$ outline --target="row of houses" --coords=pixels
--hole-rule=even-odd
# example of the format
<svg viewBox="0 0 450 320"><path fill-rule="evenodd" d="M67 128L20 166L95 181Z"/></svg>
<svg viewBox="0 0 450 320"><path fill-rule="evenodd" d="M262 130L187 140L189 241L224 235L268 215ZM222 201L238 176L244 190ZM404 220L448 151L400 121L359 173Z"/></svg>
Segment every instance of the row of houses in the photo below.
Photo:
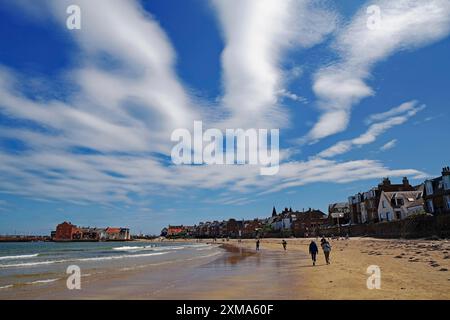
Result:
<svg viewBox="0 0 450 320"><path fill-rule="evenodd" d="M326 214L319 210L309 208L308 210L294 211L290 208L286 208L278 214L274 206L271 217L261 219L257 218L252 220L240 220L232 219L221 221L213 221L201 222L197 225L191 226L169 226L161 231L161 236L172 237L216 238L250 238L270 236L314 236L318 234L321 227L328 222Z"/></svg>
<svg viewBox="0 0 450 320"><path fill-rule="evenodd" d="M197 225L191 226L169 226L161 231L161 235L169 237L181 237L212 238L219 237L242 238L289 236L304 237L319 236L323 229L337 225L350 225L401 220L418 213L441 214L450 213L450 167L444 167L440 177L427 180L418 185L412 186L407 177L403 178L401 183L393 184L389 178L385 178L376 186L365 192L360 192L349 197L347 202L331 203L328 208L328 215L319 210L309 208L308 210L296 211L286 208L279 213L273 208L271 216L263 219L243 220L232 219L221 221L213 221L201 222Z"/></svg>
<svg viewBox="0 0 450 320"><path fill-rule="evenodd" d="M108 227L104 228L88 227L79 227L69 222L64 222L57 225L56 230L51 233L51 239L54 241L126 241L131 239L130 232L128 228L124 228Z"/></svg>
<svg viewBox="0 0 450 320"><path fill-rule="evenodd" d="M335 203L329 205L328 212L331 224L353 224L376 223L386 221L402 220L412 215L420 213L428 213L433 215L450 213L450 167L443 168L441 176L436 178L427 180L420 184L415 186L411 185L406 177L404 177L401 184L392 184L389 178L384 178L382 182L376 186L365 192L360 192L349 197L347 202Z"/></svg>

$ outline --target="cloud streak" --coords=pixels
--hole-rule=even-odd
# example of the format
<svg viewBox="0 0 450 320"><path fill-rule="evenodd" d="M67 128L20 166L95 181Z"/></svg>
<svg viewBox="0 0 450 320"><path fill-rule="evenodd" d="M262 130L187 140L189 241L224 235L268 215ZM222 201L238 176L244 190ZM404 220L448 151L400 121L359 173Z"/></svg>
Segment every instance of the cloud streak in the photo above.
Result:
<svg viewBox="0 0 450 320"><path fill-rule="evenodd" d="M356 147L357 147L372 143L382 134L393 127L403 124L409 119L425 108L425 105L418 106L418 101L410 101L381 114L372 115L369 119L383 119L384 121L372 124L364 134L350 140L341 141L329 148L323 151L318 154L319 157L328 158L336 156L347 152ZM398 116L399 110L403 110L404 114ZM387 117L397 115L390 118Z"/></svg>
<svg viewBox="0 0 450 320"><path fill-rule="evenodd" d="M383 145L380 149L380 151L386 151L391 149L395 147L397 143L397 139L394 139L390 141Z"/></svg>
<svg viewBox="0 0 450 320"><path fill-rule="evenodd" d="M222 27L225 44L225 48L222 54L223 78L223 84L225 92L222 98L222 103L231 116L226 122L229 127L261 127L272 128L287 124L285 110L281 111L278 99L286 80L281 65L281 60L289 49L310 47L322 41L324 37L334 29L336 19L333 13L316 4L312 1L243 0L214 0L213 5L218 15Z"/></svg>
<svg viewBox="0 0 450 320"><path fill-rule="evenodd" d="M366 82L371 78L371 71L375 64L380 62L395 53L404 50L413 50L439 40L447 36L450 30L450 3L446 0L402 0L396 1L381 0L373 2L369 5L377 5L381 11L381 19L380 28L370 29L366 26L368 17L365 6L356 14L352 21L340 31L334 43L333 47L340 56L340 60L319 70L314 77L313 89L318 99L317 104L319 109L322 113L317 122L305 138L313 142L345 130L349 123L352 107L357 104L364 98L375 95L374 91Z"/></svg>
<svg viewBox="0 0 450 320"><path fill-rule="evenodd" d="M280 106L279 98L289 92L283 89L286 79L280 63L287 51L296 48L308 48L322 41L335 27L335 15L310 1L282 1L256 0L242 1L218 0L213 2L223 28L226 49L222 54L224 95L220 106L225 109L223 117L217 120L206 109L189 95L189 89L179 80L175 71L176 55L168 37L153 17L142 8L137 1L84 1L77 2L82 8L83 15L82 30L66 34L81 49L75 54L82 62L77 70L65 70L69 82L76 90L65 99L50 98L40 99L33 98L20 86L25 80L40 83L43 79L31 79L6 68L0 68L0 112L9 118L29 121L36 126L0 127L0 137L21 140L25 145L24 150L16 153L0 151L0 188L3 192L34 198L72 201L77 204L94 203L109 205L116 202L127 204L133 202L134 196L177 195L186 190L192 194L198 190L226 190L239 195L237 199L224 199L227 204L244 204L249 200L240 193L252 194L268 190L272 192L316 182L342 183L357 180L410 174L420 176L421 172L414 170L390 170L377 161L367 160L343 162L321 159L294 162L284 157L278 176L261 178L258 166L172 166L168 158L171 149L170 134L174 128L190 128L194 119L234 128L245 127L271 128L287 122L287 111ZM38 4L59 25L65 25L65 8L71 1L46 1ZM360 87L362 96L366 89L361 80L342 83L335 96L354 95L354 87ZM372 130L359 138L361 144L382 133L385 128L374 126ZM329 90L326 80L320 89L325 96ZM36 4L21 2L28 7ZM289 153L287 148L280 153Z"/></svg>

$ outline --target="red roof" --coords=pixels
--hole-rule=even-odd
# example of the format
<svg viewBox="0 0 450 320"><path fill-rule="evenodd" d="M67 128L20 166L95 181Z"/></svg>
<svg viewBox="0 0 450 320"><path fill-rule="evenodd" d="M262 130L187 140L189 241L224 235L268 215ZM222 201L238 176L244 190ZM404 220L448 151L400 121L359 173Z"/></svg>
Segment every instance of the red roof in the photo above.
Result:
<svg viewBox="0 0 450 320"><path fill-rule="evenodd" d="M106 232L109 233L120 233L121 228L120 230L120 228L108 227L107 229L106 227Z"/></svg>

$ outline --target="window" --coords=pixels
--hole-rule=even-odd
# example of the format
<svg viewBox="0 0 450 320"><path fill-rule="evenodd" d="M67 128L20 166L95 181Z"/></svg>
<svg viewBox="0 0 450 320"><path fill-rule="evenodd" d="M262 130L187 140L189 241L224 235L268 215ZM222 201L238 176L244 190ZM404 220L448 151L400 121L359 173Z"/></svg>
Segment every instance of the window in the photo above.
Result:
<svg viewBox="0 0 450 320"><path fill-rule="evenodd" d="M427 195L429 195L433 194L433 189L432 182L430 181L426 181L426 191Z"/></svg>
<svg viewBox="0 0 450 320"><path fill-rule="evenodd" d="M403 206L404 204L404 200L401 198L397 198L396 201L397 201L397 205L399 206Z"/></svg>
<svg viewBox="0 0 450 320"><path fill-rule="evenodd" d="M384 199L382 202L382 207L385 208L386 208Z"/></svg>
<svg viewBox="0 0 450 320"><path fill-rule="evenodd" d="M444 199L445 199L445 202L448 210L449 209L450 211L450 195L446 195Z"/></svg>
<svg viewBox="0 0 450 320"><path fill-rule="evenodd" d="M449 190L450 188L450 175L446 175L448 176L443 176L444 188L445 190Z"/></svg>
<svg viewBox="0 0 450 320"><path fill-rule="evenodd" d="M429 212L434 213L434 209L433 202L432 200L428 200L427 203L427 205Z"/></svg>

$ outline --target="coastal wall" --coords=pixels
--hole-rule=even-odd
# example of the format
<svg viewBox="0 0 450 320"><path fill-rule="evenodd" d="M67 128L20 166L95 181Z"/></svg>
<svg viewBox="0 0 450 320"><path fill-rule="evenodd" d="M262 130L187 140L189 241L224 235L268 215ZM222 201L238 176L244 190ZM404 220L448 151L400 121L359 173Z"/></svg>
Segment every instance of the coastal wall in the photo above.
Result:
<svg viewBox="0 0 450 320"><path fill-rule="evenodd" d="M427 216L423 215L419 215L403 220L388 222L384 222L373 224L367 224L347 226L340 228L340 234L343 235L349 234L351 236L367 236L381 238L420 238L436 236L440 238L450 238L450 215ZM336 227L321 230L321 234L327 236L338 235L338 228Z"/></svg>

